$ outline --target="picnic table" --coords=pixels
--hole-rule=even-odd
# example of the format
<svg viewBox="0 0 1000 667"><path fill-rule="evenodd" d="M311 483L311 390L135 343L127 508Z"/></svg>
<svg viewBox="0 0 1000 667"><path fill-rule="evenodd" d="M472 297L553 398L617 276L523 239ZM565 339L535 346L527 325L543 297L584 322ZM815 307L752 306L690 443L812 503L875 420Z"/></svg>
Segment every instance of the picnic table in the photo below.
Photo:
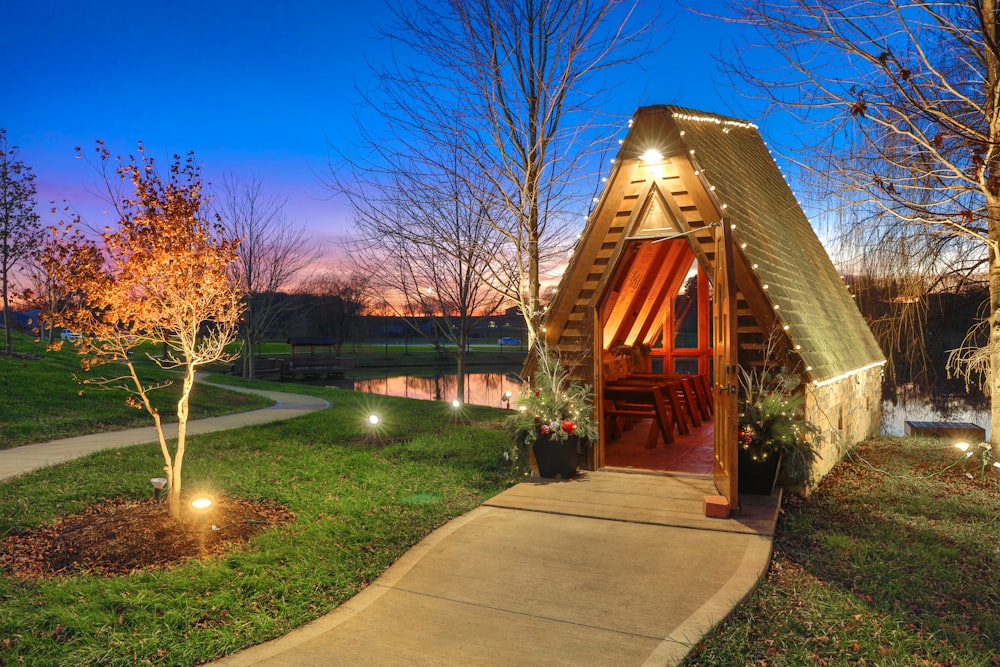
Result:
<svg viewBox="0 0 1000 667"><path fill-rule="evenodd" d="M691 426L700 426L702 422L711 419L712 407L706 381L699 376L640 373L605 382L604 387L604 415L610 420L612 438L617 438L630 420L653 417L645 447L650 448L655 446L660 435L666 445L674 442L674 428L682 435L689 435Z"/></svg>

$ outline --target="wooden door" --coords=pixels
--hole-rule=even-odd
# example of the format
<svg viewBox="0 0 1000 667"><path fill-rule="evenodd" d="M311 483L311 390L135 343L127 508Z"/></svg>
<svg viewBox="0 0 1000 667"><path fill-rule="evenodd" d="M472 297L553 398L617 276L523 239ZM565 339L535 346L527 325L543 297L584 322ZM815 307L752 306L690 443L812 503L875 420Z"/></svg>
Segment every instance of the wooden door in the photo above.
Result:
<svg viewBox="0 0 1000 667"><path fill-rule="evenodd" d="M739 507L738 486L737 444L738 418L737 295L732 254L732 234L730 223L724 219L715 237L713 318L714 414L714 472L715 484L720 494L727 498L730 508L735 510Z"/></svg>

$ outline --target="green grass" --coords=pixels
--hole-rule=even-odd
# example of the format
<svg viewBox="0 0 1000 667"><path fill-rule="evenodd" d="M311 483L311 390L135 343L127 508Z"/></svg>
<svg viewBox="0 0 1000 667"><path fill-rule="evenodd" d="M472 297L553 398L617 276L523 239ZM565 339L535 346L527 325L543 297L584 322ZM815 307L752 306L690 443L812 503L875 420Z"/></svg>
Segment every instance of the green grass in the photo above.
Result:
<svg viewBox="0 0 1000 667"><path fill-rule="evenodd" d="M441 372L454 372L456 361L450 353L436 350L424 341L411 342L408 346L401 343L364 344L348 343L343 346L342 357L353 360L355 368L348 373L348 377L361 379L373 375L370 371L407 369L408 374L416 375L420 369L427 369L426 373ZM506 372L520 372L526 353L518 346L513 347L505 346L502 351L494 342L481 343L474 341L465 360L470 369ZM266 358L287 358L289 354L288 344L268 342L257 348L258 356ZM317 353L325 354L325 348Z"/></svg>
<svg viewBox="0 0 1000 667"><path fill-rule="evenodd" d="M146 411L132 408L125 404L126 393L119 390L110 391L78 383L73 376L86 377L75 349L68 344L58 351L46 351L45 343L37 343L30 337L15 332L13 337L15 357L0 356L0 449L26 444L102 431L152 425L152 419ZM254 409L271 405L269 400L257 396L237 393L203 385L196 387L191 398L191 419ZM152 392L150 396L166 422L175 421L174 406L179 395L179 389L176 385ZM145 378L164 380L177 377L158 368L150 361L137 358L136 364ZM109 365L96 369L94 373L116 370Z"/></svg>
<svg viewBox="0 0 1000 667"><path fill-rule="evenodd" d="M510 462L510 438L499 426L503 411L466 406L467 423L456 423L441 406L424 402L310 387L309 392L329 399L334 407L286 422L191 438L185 466L185 490L282 503L297 515L294 521L256 537L247 546L222 557L189 563L171 570L108 578L79 575L48 581L23 581L0 575L0 664L65 665L191 665L282 635L332 609L360 591L425 535L524 477ZM104 452L0 483L0 535L48 523L106 498L148 498L149 480L162 466L156 447L142 446ZM369 442L363 418L375 409L384 419L376 440Z"/></svg>
<svg viewBox="0 0 1000 667"><path fill-rule="evenodd" d="M980 480L977 465L971 481L961 465L946 469L961 456L943 439L881 438L866 443L824 479L818 491L807 499L788 498L779 523L772 566L766 581L683 663L686 667L728 665L842 665L994 667L1000 663L1000 486L997 475Z"/></svg>

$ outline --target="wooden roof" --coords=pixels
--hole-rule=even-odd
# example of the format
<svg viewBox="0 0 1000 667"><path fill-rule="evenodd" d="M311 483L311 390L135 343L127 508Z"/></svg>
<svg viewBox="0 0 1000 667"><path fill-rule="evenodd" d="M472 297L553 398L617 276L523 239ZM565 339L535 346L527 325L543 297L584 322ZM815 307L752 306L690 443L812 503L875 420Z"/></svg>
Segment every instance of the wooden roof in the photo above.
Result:
<svg viewBox="0 0 1000 667"><path fill-rule="evenodd" d="M739 299L761 327L776 323L783 327L790 346L801 358L801 368L809 380L821 381L884 362L884 356L847 289L793 195L754 125L745 121L674 106L651 106L638 109L598 202L581 237L546 318L545 338L566 353L586 356L603 323L593 320L596 305L615 285L610 283L620 264L638 261L629 239L655 240L684 232L694 255L709 272L714 260L713 241L716 226L721 222L734 225ZM667 271L666 248L655 250L656 256L637 258L650 271ZM624 335L642 336L642 309L637 307ZM662 161L644 161L639 157L651 149L662 155ZM582 366L578 375L592 380L594 372ZM646 302L645 312L652 313L659 306ZM616 332L604 331L605 341Z"/></svg>

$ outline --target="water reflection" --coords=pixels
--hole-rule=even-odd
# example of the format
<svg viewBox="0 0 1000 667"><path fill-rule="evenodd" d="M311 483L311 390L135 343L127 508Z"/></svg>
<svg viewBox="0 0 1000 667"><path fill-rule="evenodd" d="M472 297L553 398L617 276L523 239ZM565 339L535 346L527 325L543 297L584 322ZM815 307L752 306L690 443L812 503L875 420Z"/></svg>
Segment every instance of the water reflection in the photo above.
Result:
<svg viewBox="0 0 1000 667"><path fill-rule="evenodd" d="M990 411L959 399L943 403L939 400L933 402L925 398L915 397L901 398L895 404L884 400L881 427L882 435L901 436L905 434L904 421L935 421L970 422L984 428L989 438L990 424ZM338 384L344 388L377 394L435 401L452 401L456 396L457 377L453 374L430 377L398 376L361 380L346 381ZM509 407L503 397L505 392L511 392L510 405L514 405L522 386L515 374L495 373L471 373L466 375L464 403L494 407Z"/></svg>
<svg viewBox="0 0 1000 667"><path fill-rule="evenodd" d="M457 385L457 376L453 374L430 377L398 376L353 381L353 390L377 394L435 401L450 401L456 399ZM514 375L501 373L470 373L465 375L465 395L462 399L463 403L496 407L508 407L508 401L503 400L505 392L511 392L509 404L513 406L520 390L521 385Z"/></svg>

